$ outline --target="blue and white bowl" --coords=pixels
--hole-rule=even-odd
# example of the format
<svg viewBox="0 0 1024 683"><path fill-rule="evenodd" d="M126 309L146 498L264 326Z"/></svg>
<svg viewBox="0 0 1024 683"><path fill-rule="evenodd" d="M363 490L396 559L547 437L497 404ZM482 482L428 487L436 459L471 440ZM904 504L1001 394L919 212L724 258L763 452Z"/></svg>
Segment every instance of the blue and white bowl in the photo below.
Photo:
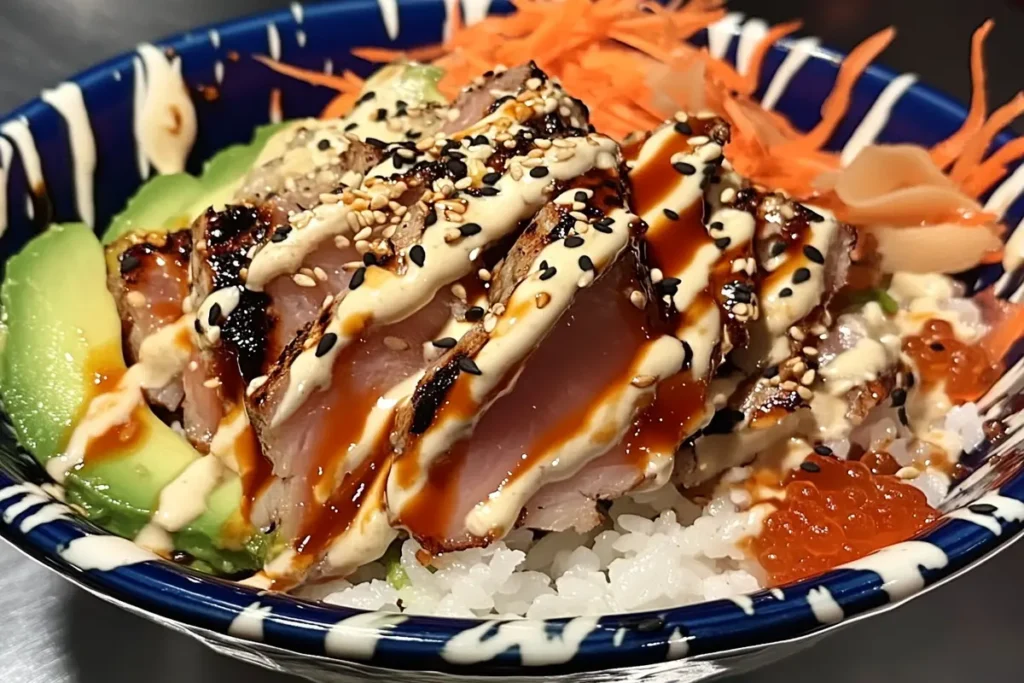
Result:
<svg viewBox="0 0 1024 683"><path fill-rule="evenodd" d="M0 534L26 553L98 596L195 636L224 653L319 680L350 680L353 675L422 680L426 671L475 676L565 676L572 680L690 680L751 667L799 648L830 629L879 612L959 574L1015 539L1024 525L1024 459L1018 450L1020 421L1009 420L1009 438L997 445L986 444L966 457L978 470L946 497L943 521L917 540L899 544L847 567L780 590L649 613L541 621L479 621L363 612L271 594L194 573L134 550L132 543L105 534L50 496L46 474L18 445L8 428L0 436ZM194 173L217 149L249 139L252 129L278 112L270 103L278 97L285 118L316 115L334 93L276 74L249 57L264 53L312 70L368 72L372 66L348 55L350 45L411 47L440 41L455 0L347 0L269 14L192 31L158 43L164 54L177 56L197 112L198 135L186 165ZM0 227L0 255L10 257L50 220L106 224L145 179L133 127L138 88L144 87L140 54L123 55L82 73L0 120ZM850 154L871 141L933 144L957 128L966 114L960 104L904 75L874 66L857 83L849 113L830 143ZM812 127L836 76L840 56L806 37L778 45L767 56L761 87L764 99L804 130ZM764 23L731 15L700 36L714 53L736 61L763 35ZM986 205L1015 227L1024 215L1024 167L1019 167L994 192ZM1007 361L1008 372L982 406L983 412L1005 419L1008 401L1024 388L1020 348ZM1020 278L992 265L972 272L967 280L973 291L997 281L1003 290ZM512 9L506 0L462 0L468 18ZM215 85L221 95L211 102L197 94L200 85Z"/></svg>

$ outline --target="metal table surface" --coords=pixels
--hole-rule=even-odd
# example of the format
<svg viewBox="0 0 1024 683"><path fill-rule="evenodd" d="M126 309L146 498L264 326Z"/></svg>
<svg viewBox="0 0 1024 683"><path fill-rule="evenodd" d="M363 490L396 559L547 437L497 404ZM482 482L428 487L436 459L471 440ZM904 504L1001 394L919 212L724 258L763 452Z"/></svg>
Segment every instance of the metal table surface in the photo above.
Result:
<svg viewBox="0 0 1024 683"><path fill-rule="evenodd" d="M1024 631L1024 608L1018 577L1024 564L1024 544L1018 544L964 577L888 615L856 624L791 658L734 680L766 683L828 680L832 683L907 681L1011 683L1023 680L1019 645ZM76 588L4 545L0 547L0 683L157 683L245 681L249 683L285 683L294 679L223 658L189 639L112 607ZM1018 41L1024 32L1024 3L995 0L779 0L735 0L730 7L773 20L804 17L808 33L821 36L829 44L846 49L882 26L895 23L902 34L882 58L890 66L912 72L964 100L969 96L967 57L970 32L987 16L999 22L989 46L990 88L995 101L1004 101L1021 87L1020 70L1024 53ZM73 72L147 40L212 21L288 5L279 0L0 0L0 112L9 109Z"/></svg>

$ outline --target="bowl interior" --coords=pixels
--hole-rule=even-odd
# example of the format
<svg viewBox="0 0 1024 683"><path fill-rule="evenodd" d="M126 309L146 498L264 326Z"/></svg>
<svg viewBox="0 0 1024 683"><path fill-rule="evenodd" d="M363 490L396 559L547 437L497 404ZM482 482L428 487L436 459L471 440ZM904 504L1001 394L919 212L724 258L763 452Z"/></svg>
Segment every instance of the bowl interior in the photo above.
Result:
<svg viewBox="0 0 1024 683"><path fill-rule="evenodd" d="M273 647L276 658L323 656L386 668L498 674L514 672L544 675L646 665L690 655L714 655L798 637L904 599L974 563L1019 534L1024 519L1024 459L1017 454L1016 424L1011 418L1008 439L998 445L987 443L967 457L975 472L952 491L944 504L945 520L918 540L885 550L872 560L776 591L649 613L508 624L366 613L267 594L183 570L168 563L147 561L129 542L107 536L53 498L43 470L17 446L9 427L0 436L0 534L29 554L104 597L221 640L236 636L249 641L248 648ZM414 47L439 41L449 24L452 0L348 0L287 10L200 29L158 43L169 63L178 60L198 116L198 136L188 157L188 171L199 172L203 161L228 144L247 141L253 128L277 114L272 102L278 100L285 119L317 115L334 93L275 73L250 57L265 53L310 70L338 73L347 68L366 76L372 66L348 55L352 46ZM30 102L4 118L0 130L4 208L0 253L5 261L50 221L88 220L101 229L143 182L133 130L142 60L137 53L120 56L80 74L58 89L71 104L55 108L52 95ZM935 143L957 128L964 118L964 108L939 93L880 67L871 67L857 83L849 113L829 144L832 149L852 149L863 141ZM835 80L839 56L801 39L776 46L767 57L759 91L803 130L812 127ZM759 24L731 17L697 38L731 60L760 36ZM1009 402L1023 387L1020 344L1006 360L1008 372L984 405L995 417L1013 416ZM988 208L1004 213L1011 228L1024 216L1024 171L1018 168L990 198ZM963 276L973 291L999 280L1000 292L1009 293L1018 280L993 264ZM468 15L510 11L509 3L462 0ZM113 559L85 562L67 550L74 544ZM215 86L217 97L205 97L203 86Z"/></svg>

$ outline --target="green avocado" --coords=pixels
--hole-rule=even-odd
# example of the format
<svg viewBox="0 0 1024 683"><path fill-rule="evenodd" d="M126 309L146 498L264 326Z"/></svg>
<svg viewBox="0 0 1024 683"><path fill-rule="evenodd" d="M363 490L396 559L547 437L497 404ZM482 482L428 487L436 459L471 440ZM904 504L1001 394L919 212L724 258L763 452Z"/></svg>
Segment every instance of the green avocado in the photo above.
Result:
<svg viewBox="0 0 1024 683"><path fill-rule="evenodd" d="M258 128L251 143L227 147L207 161L200 177L182 173L154 177L146 182L128 202L124 210L115 217L103 236L103 244L109 244L128 232L161 232L185 228L199 215L210 206L221 206L229 201L245 175L250 169L270 138L287 123L265 125Z"/></svg>
<svg viewBox="0 0 1024 683"><path fill-rule="evenodd" d="M82 224L54 225L10 259L0 295L3 310L0 319L0 396L21 443L43 464L63 451L74 427L81 420L95 384L102 377L114 380L126 370L121 352L121 323L112 297L107 289L103 249L90 229ZM69 472L64 483L68 502L83 508L90 519L111 532L132 538L144 527L156 509L161 490L201 455L141 402L133 417L134 436L105 444L103 453ZM197 558L195 566L226 575L259 568L264 554L264 541L240 515L241 484L234 474L209 495L206 512L172 537L176 548Z"/></svg>

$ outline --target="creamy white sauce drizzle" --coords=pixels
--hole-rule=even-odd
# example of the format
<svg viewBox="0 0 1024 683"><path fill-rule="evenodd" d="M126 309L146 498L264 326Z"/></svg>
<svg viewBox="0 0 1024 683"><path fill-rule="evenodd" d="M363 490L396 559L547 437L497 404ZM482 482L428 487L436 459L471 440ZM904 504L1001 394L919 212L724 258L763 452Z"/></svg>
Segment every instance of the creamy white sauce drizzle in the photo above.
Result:
<svg viewBox="0 0 1024 683"><path fill-rule="evenodd" d="M297 2L292 2L289 7L292 14L297 24L302 24L304 20L304 9L301 3Z"/></svg>
<svg viewBox="0 0 1024 683"><path fill-rule="evenodd" d="M40 526L62 519L67 519L72 515L71 511L64 503L48 503L23 519L19 526L21 533L26 534Z"/></svg>
<svg viewBox="0 0 1024 683"><path fill-rule="evenodd" d="M788 259L796 259L798 267L808 268L810 279L800 283L794 283L789 270L786 277L765 277L761 290L761 307L768 331L774 337L784 334L788 328L804 318L820 303L825 289L824 266L813 262L802 253L788 254ZM839 237L839 224L832 213L815 206L807 205L807 207L822 216L824 220L809 223L810 238L807 242L827 258L832 242ZM780 296L785 288L791 290L792 294L787 297Z"/></svg>
<svg viewBox="0 0 1024 683"><path fill-rule="evenodd" d="M10 171L13 154L13 148L10 142L5 138L0 137L0 237L4 234L8 225L8 207L7 203L8 185Z"/></svg>
<svg viewBox="0 0 1024 683"><path fill-rule="evenodd" d="M42 489L35 485L27 482L25 484L12 486L4 490L3 496L0 500L7 498L22 492L25 494L19 501L8 506L3 513L3 521L9 525L18 517L33 507L41 505L51 500Z"/></svg>
<svg viewBox="0 0 1024 683"><path fill-rule="evenodd" d="M744 17L743 13L731 12L721 19L708 26L708 48L711 56L720 59L724 58L735 34L736 34Z"/></svg>
<svg viewBox="0 0 1024 683"><path fill-rule="evenodd" d="M964 520L978 525L990 531L997 536L1002 535L1002 525L1000 520L1007 522L1019 522L1024 521L1024 502L993 492L982 496L968 505L945 515L945 517ZM978 505L990 505L995 508L992 512L983 514L970 510L970 507Z"/></svg>
<svg viewBox="0 0 1024 683"><path fill-rule="evenodd" d="M211 29L208 33L208 36L212 46L216 49L219 49L221 44L221 40L219 32Z"/></svg>
<svg viewBox="0 0 1024 683"><path fill-rule="evenodd" d="M96 164L96 149L92 130L81 89L76 83L66 82L59 85L54 90L44 90L41 95L42 99L56 109L64 118L68 128L75 183L76 205L80 219L89 226L94 226L95 214L93 192L93 176Z"/></svg>
<svg viewBox="0 0 1024 683"><path fill-rule="evenodd" d="M218 84L222 84L224 79L224 64L221 60L217 60L214 64L214 72L215 82Z"/></svg>
<svg viewBox="0 0 1024 683"><path fill-rule="evenodd" d="M744 24L740 33L737 49L736 66L739 73L744 76L749 70L754 50L766 35L768 31L768 24L760 19L752 18Z"/></svg>
<svg viewBox="0 0 1024 683"><path fill-rule="evenodd" d="M667 647L666 660L675 660L685 657L689 652L689 646L690 636L684 636L678 626L670 636L667 641Z"/></svg>
<svg viewBox="0 0 1024 683"><path fill-rule="evenodd" d="M491 0L462 0L465 25L470 26L480 22L488 16Z"/></svg>
<svg viewBox="0 0 1024 683"><path fill-rule="evenodd" d="M398 37L400 30L398 4L398 0L378 0L378 4L380 9L382 18L387 34L392 41Z"/></svg>
<svg viewBox="0 0 1024 683"><path fill-rule="evenodd" d="M488 661L508 650L518 646L522 663L526 666L541 666L565 663L576 655L582 642L597 627L598 617L578 617L568 621L560 633L549 633L545 622L539 620L489 621L461 632L447 641L440 655L449 663L467 665Z"/></svg>
<svg viewBox="0 0 1024 683"><path fill-rule="evenodd" d="M189 359L191 349L182 347L178 340L183 328L190 329L193 319L192 315L185 315L173 324L165 326L145 339L139 348L139 362L134 365L122 376L114 390L94 397L90 402L85 415L73 431L64 452L46 462L46 470L55 481L62 484L68 473L83 462L88 443L116 426L128 423L135 409L144 404L143 389L155 389L163 387L182 372Z"/></svg>
<svg viewBox="0 0 1024 683"><path fill-rule="evenodd" d="M785 599L785 595L782 589L776 587L769 589L769 594L775 598L780 601Z"/></svg>
<svg viewBox="0 0 1024 683"><path fill-rule="evenodd" d="M347 294L337 306L325 331L337 334L338 340L328 352L317 358L314 348L305 351L293 362L287 388L273 417L272 427L279 424L303 404L310 394L329 385L334 361L338 353L363 332L359 324L354 335L352 321L365 320L371 315L376 324L386 324L403 319L429 302L440 287L457 280L475 268L469 254L485 247L509 232L522 220L534 214L548 199L552 182L575 178L596 167L616 163L618 147L613 141L602 136L594 135L585 138L568 138L577 146L575 155L561 162L554 157L559 148L551 147L541 159L549 172L545 178L535 178L526 173L518 182L506 173L495 185L500 193L493 197L466 197L467 207L462 217L464 223L475 222L482 227L480 233L449 243L444 239L449 228L457 229L459 224L440 217L434 226L424 232L420 245L426 254L424 268L412 267L401 277L376 267L368 267L365 285ZM312 222L304 230L314 228Z"/></svg>
<svg viewBox="0 0 1024 683"><path fill-rule="evenodd" d="M305 46L307 42L307 35L304 30L298 29L295 33L296 42L300 48Z"/></svg>
<svg viewBox="0 0 1024 683"><path fill-rule="evenodd" d="M0 127L0 133L8 137L16 146L24 168L30 191L34 193L45 192L45 184L40 159L30 127L28 119L23 116L8 122ZM5 158L4 165L5 169L9 169L9 162Z"/></svg>
<svg viewBox="0 0 1024 683"><path fill-rule="evenodd" d="M202 339L210 346L216 345L220 339L221 328L219 323L225 321L238 305L240 301L241 291L240 287L232 286L213 291L203 300L196 315L202 327ZM216 305L220 307L221 315L215 321L211 321L210 311Z"/></svg>
<svg viewBox="0 0 1024 683"><path fill-rule="evenodd" d="M136 156L140 179L147 180L150 174L150 165L149 158L142 144L141 116L145 105L146 95L146 83L144 65L139 57L133 57L133 110L134 114L133 127L136 143Z"/></svg>
<svg viewBox="0 0 1024 683"><path fill-rule="evenodd" d="M148 176L148 164L152 164L160 174L182 173L197 135L197 121L195 109L181 73L182 64L179 55L169 59L164 52L154 45L144 43L136 47L139 59L133 60L135 69L135 93L134 132L139 155L140 174L144 178Z"/></svg>
<svg viewBox="0 0 1024 683"><path fill-rule="evenodd" d="M883 372L895 366L900 358L902 341L897 329L886 317L877 302L869 302L861 311L861 317L867 325L867 334L851 348L842 352L820 367L819 373L824 381L826 391L833 396L842 396L855 387L862 386L879 378Z"/></svg>
<svg viewBox="0 0 1024 683"><path fill-rule="evenodd" d="M749 595L737 595L729 597L728 599L735 604L748 616L753 616L755 612L753 600Z"/></svg>
<svg viewBox="0 0 1024 683"><path fill-rule="evenodd" d="M443 29L443 38L445 42L451 37L453 29L457 11L459 11L459 0L443 0L445 8L445 19Z"/></svg>
<svg viewBox="0 0 1024 683"><path fill-rule="evenodd" d="M617 629L613 637L613 643L614 647L620 647L624 641L626 633L625 627L621 627Z"/></svg>
<svg viewBox="0 0 1024 683"><path fill-rule="evenodd" d="M908 73L894 78L884 89L876 99L869 110L844 147L841 154L841 162L844 166L849 165L862 149L874 142L889 120L893 108L902 96L917 80L917 75Z"/></svg>
<svg viewBox="0 0 1024 683"><path fill-rule="evenodd" d="M158 556L127 539L110 535L92 535L73 539L66 548L61 549L58 553L62 559L84 571L94 570L107 571L139 563L159 560Z"/></svg>
<svg viewBox="0 0 1024 683"><path fill-rule="evenodd" d="M986 202L984 206L984 211L993 213L1001 218L1009 208L1024 191L1024 165L1020 165L1014 172L999 185Z"/></svg>
<svg viewBox="0 0 1024 683"><path fill-rule="evenodd" d="M770 111L774 109L790 82L800 69L818 48L820 44L819 38L807 37L790 42L787 55L773 76L766 90L761 102L763 108Z"/></svg>
<svg viewBox="0 0 1024 683"><path fill-rule="evenodd" d="M333 75L334 71L334 64L332 58L325 58L323 72L327 75Z"/></svg>
<svg viewBox="0 0 1024 683"><path fill-rule="evenodd" d="M882 588L888 595L891 601L898 601L921 590L924 586L924 579L921 573L920 567L933 570L943 569L948 563L948 558L942 549L935 545L924 541L906 541L882 549L866 557L841 565L840 569L864 570L876 572L882 579Z"/></svg>
<svg viewBox="0 0 1024 683"><path fill-rule="evenodd" d="M366 661L373 657L379 640L396 627L407 620L406 616L398 614L379 612L368 612L343 619L332 626L325 637L324 648L329 655Z"/></svg>
<svg viewBox="0 0 1024 683"><path fill-rule="evenodd" d="M268 54L274 61L279 61L281 57L281 42L280 35L275 23L269 21L266 27L267 31Z"/></svg>
<svg viewBox="0 0 1024 683"><path fill-rule="evenodd" d="M1011 273L1021 266L1024 261L1024 219L1022 219L1010 236L1004 247L1004 252L1002 264L1004 269L1007 273ZM997 290L1002 288L997 286Z"/></svg>
<svg viewBox="0 0 1024 683"><path fill-rule="evenodd" d="M835 600L827 588L822 586L809 589L807 597L807 601L814 615L819 622L826 625L840 622L844 617L843 609Z"/></svg>
<svg viewBox="0 0 1024 683"><path fill-rule="evenodd" d="M220 420L218 427L211 440L209 453L220 461L223 466L236 473L240 472L241 468L236 450L237 439L250 429L250 424L247 412L243 410L236 410L229 414Z"/></svg>
<svg viewBox="0 0 1024 683"><path fill-rule="evenodd" d="M264 636L264 619L273 612L272 606L264 606L257 600L248 606L234 618L228 629L228 635L262 643Z"/></svg>
<svg viewBox="0 0 1024 683"><path fill-rule="evenodd" d="M221 482L225 475L225 467L217 457L208 455L196 459L180 474L161 490L158 506L151 521L169 532L179 531L200 517L206 510L206 500Z"/></svg>

